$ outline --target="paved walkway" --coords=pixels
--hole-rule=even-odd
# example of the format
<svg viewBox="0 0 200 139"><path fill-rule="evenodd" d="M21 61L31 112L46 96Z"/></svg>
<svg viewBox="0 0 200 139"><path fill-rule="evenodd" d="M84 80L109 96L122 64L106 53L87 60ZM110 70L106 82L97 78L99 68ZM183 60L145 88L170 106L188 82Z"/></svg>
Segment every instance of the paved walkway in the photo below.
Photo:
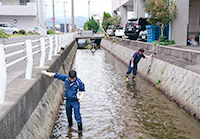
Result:
<svg viewBox="0 0 200 139"><path fill-rule="evenodd" d="M179 45L174 47L185 49L193 50L200 51L200 45L194 46L189 46Z"/></svg>

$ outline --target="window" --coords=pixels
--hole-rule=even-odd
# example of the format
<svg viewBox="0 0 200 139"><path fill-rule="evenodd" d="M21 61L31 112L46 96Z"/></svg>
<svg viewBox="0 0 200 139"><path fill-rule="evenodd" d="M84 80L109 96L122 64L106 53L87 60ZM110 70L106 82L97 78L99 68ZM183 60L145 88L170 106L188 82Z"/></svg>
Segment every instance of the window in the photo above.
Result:
<svg viewBox="0 0 200 139"><path fill-rule="evenodd" d="M20 5L27 5L28 2L30 2L30 0L20 0Z"/></svg>

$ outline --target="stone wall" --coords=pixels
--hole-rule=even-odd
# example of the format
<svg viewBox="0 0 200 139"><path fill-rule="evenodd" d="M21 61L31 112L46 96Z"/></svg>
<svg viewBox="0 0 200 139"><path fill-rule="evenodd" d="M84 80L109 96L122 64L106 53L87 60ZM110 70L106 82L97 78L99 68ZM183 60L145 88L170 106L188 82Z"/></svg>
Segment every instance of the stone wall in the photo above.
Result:
<svg viewBox="0 0 200 139"><path fill-rule="evenodd" d="M40 101L28 120L16 138L19 139L37 139L42 138L47 139L50 137L52 130L53 129L57 113L64 94L65 87L63 82L57 79L53 79L53 80L42 97ZM68 50L65 50L66 52L63 53L61 57L62 57L63 55L66 60L63 62L65 63L59 62L59 67L61 68L57 71L53 69L55 65L55 64L51 66L48 70L49 71L53 71L65 74L69 74L68 73L71 68L75 54L77 49L77 45L74 45L74 43L72 43ZM50 78L42 74L43 78ZM42 82L44 81L41 81L42 85L43 84Z"/></svg>
<svg viewBox="0 0 200 139"><path fill-rule="evenodd" d="M35 109L26 123L17 137L17 139L30 138L49 138L53 129L55 120L60 104L62 100L62 95L63 97L65 86L64 88L64 83L56 79L53 79L53 80L49 86ZM57 72L65 74L66 73L68 73L71 68L73 61L77 48L77 46L73 46L74 43L68 47L69 49L65 51L69 53L68 54L64 52L62 55L67 59L63 62L65 63L59 62L61 64L59 65L60 69ZM50 71L54 71L53 69L55 65L53 65L47 70ZM46 75L42 75L44 79L45 78L50 78L44 76Z"/></svg>
<svg viewBox="0 0 200 139"><path fill-rule="evenodd" d="M52 78L46 76L41 74L41 70L47 69L47 71L63 73L68 72L70 69L77 49L77 45L75 45L75 39L66 48L62 53L53 56L53 60L47 60L45 63L45 67L41 68L42 67L34 67L31 81L24 79L24 75L19 76L19 77L9 84L7 86L6 99L4 104L0 105L0 138L5 139L15 139L13 138L22 139L32 139L49 138L51 134L59 107L63 97L64 91L64 84L60 81L56 79Z"/></svg>
<svg viewBox="0 0 200 139"><path fill-rule="evenodd" d="M178 58L173 58L169 56L164 58L166 60L163 60L157 56L153 56L152 58L148 59L141 59L141 60L138 65L138 71L139 75L142 75L142 77L148 80L155 85L160 79L159 89L160 89L172 100L176 102L182 107L197 118L199 119L200 117L200 75L197 71L199 70L189 70L183 66L180 65L182 65ZM122 46L120 42L116 43L107 39L102 39L101 43L101 47L102 47L108 51L118 59L128 66L130 60L133 55L137 50L138 52L138 47L134 47L134 45L131 46L132 48L124 42ZM161 54L163 58L164 56L161 51L160 53L159 51L157 55ZM183 65L185 65L186 61L182 61ZM170 62L167 62L167 58L168 58ZM132 42L136 43L136 41ZM149 53L148 50L147 53ZM130 44L131 42L128 43Z"/></svg>

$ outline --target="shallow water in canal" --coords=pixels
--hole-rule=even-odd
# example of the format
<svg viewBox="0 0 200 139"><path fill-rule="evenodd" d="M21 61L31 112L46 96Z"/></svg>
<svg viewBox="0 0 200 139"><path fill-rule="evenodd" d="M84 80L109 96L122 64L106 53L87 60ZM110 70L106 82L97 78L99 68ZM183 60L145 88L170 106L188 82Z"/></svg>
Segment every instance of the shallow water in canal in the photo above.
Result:
<svg viewBox="0 0 200 139"><path fill-rule="evenodd" d="M95 53L91 53L90 50L78 50L75 59L72 70L73 69L77 71L77 76L84 82L86 91L83 99L81 103L81 113L83 125L83 136L78 136L77 129L77 125L73 116L73 125L72 129L68 129L68 123L65 111L65 101L62 102L51 137L53 139L67 139L71 138L90 139L200 139L200 122L196 120L176 104L172 102L154 87L138 76L136 78L136 82L129 81L128 85L125 81L125 74L128 68L122 64L106 51L98 49Z"/></svg>

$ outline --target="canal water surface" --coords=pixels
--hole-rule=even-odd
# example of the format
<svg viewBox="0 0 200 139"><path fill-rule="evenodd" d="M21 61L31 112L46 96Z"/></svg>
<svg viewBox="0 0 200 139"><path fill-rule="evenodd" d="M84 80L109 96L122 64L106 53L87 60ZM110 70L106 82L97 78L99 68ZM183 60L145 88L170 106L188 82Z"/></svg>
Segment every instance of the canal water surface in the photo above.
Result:
<svg viewBox="0 0 200 139"><path fill-rule="evenodd" d="M200 122L196 120L186 112L180 108L173 102L169 101L161 92L141 78L137 76L135 82L130 81L126 84L125 79L125 74L128 68L122 64L106 51L98 49L95 53L91 53L90 50L78 50L75 59L72 69L77 70L77 76L84 82L86 91L83 99L81 103L81 111L83 126L83 135L78 137L77 128L77 124L73 116L73 125L72 129L68 129L68 123L65 108L65 101L62 102L51 137L53 139L74 139L78 138L83 139L200 139Z"/></svg>

